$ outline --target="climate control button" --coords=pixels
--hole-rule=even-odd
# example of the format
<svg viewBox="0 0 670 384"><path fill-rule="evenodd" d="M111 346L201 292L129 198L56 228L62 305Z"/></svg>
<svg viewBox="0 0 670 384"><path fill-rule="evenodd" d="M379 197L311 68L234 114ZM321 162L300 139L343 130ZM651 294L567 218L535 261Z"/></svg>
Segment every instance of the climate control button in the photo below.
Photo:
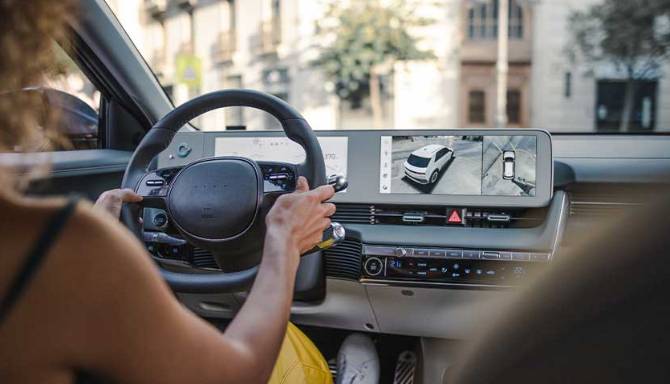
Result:
<svg viewBox="0 0 670 384"><path fill-rule="evenodd" d="M383 264L382 260L376 257L371 257L366 260L364 264L364 269L365 273L371 276L376 276L380 274L383 270Z"/></svg>

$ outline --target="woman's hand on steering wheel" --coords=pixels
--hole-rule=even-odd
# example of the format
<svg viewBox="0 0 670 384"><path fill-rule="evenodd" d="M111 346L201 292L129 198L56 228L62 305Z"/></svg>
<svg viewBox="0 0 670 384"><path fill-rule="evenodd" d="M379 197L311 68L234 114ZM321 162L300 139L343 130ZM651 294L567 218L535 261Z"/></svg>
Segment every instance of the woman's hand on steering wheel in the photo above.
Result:
<svg viewBox="0 0 670 384"><path fill-rule="evenodd" d="M323 202L333 197L335 192L332 186L326 184L310 191L307 180L301 176L297 182L295 192L280 196L266 217L267 234L278 234L288 240L292 258L298 263L299 255L311 249L322 240L323 233L331 224L330 216L334 214L336 209L334 204Z"/></svg>
<svg viewBox="0 0 670 384"><path fill-rule="evenodd" d="M106 191L101 194L95 202L94 207L110 214L117 219L120 217L121 210L124 203L139 203L143 198L132 190L128 188L116 189Z"/></svg>

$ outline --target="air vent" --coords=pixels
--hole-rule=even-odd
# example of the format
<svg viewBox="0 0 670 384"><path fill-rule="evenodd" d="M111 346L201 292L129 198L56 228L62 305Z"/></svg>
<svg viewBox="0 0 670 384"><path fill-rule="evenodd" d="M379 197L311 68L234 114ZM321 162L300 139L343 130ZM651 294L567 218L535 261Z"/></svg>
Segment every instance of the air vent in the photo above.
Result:
<svg viewBox="0 0 670 384"><path fill-rule="evenodd" d="M219 269L218 265L214 257L210 251L198 248L194 248L192 254L191 263L194 267L206 269Z"/></svg>
<svg viewBox="0 0 670 384"><path fill-rule="evenodd" d="M375 206L366 204L357 204L337 203L337 212L333 215L332 220L337 222L344 223L374 224L375 210Z"/></svg>
<svg viewBox="0 0 670 384"><path fill-rule="evenodd" d="M594 184L574 187L569 190L570 196L570 215L575 217L586 218L593 218L612 217L618 215L625 214L653 199L655 190L649 187L609 184Z"/></svg>
<svg viewBox="0 0 670 384"><path fill-rule="evenodd" d="M619 215L624 214L634 208L640 206L640 204L633 203L615 202L591 201L574 201L570 203L570 216L594 218L611 217L614 215Z"/></svg>
<svg viewBox="0 0 670 384"><path fill-rule="evenodd" d="M332 248L324 251L326 266L326 275L329 277L351 280L358 280L360 276L361 260L362 247L360 241L346 238L343 242Z"/></svg>
<svg viewBox="0 0 670 384"><path fill-rule="evenodd" d="M489 208L463 208L439 206L425 206L382 204L348 204L340 203L332 220L345 224L358 224L417 225L446 226L462 226L457 220L464 220L467 227L491 228L522 227L533 227L541 224L546 214L546 209L511 209ZM449 221L457 210L456 222Z"/></svg>

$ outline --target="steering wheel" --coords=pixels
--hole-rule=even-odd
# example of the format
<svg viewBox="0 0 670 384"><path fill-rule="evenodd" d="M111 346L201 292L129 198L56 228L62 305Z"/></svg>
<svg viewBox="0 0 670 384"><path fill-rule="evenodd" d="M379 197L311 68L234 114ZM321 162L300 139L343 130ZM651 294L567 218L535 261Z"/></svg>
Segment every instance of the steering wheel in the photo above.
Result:
<svg viewBox="0 0 670 384"><path fill-rule="evenodd" d="M218 91L200 96L181 105L166 115L149 130L134 152L126 169L122 183L123 188L131 188L144 197L140 204L127 204L122 211L122 222L142 240L143 232L139 219L143 207L164 208L169 220L187 242L197 247L211 251L223 272L205 273L189 273L172 271L159 266L163 278L176 292L232 292L249 286L253 281L261 258L265 231L265 216L278 196L293 191L298 177L304 175L312 188L326 183L324 159L319 143L309 124L295 109L279 98L253 90L236 89ZM233 106L255 108L269 113L279 121L287 137L301 146L305 150L306 160L300 164L259 161L241 157L225 156L202 159L178 168L153 169L156 156L168 147L178 130L191 120L211 110Z"/></svg>

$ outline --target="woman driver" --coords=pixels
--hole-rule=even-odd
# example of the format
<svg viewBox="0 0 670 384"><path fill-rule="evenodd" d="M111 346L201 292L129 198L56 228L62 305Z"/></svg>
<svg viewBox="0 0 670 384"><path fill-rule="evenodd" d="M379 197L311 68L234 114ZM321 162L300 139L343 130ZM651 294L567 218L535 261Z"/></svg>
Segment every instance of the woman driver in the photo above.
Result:
<svg viewBox="0 0 670 384"><path fill-rule="evenodd" d="M295 327L287 327L294 283L301 253L310 249L319 241L335 210L334 204L323 202L334 196L333 188L325 185L310 191L305 178L300 178L295 193L280 197L266 218L267 230L263 256L255 282L241 310L223 333L181 306L160 277L142 245L104 209L117 217L122 201L136 201L141 198L128 191L111 191L102 196L97 210L87 203L55 198L42 199L23 197L14 187L24 180L3 168L0 198L0 382L69 383L93 376L107 381L139 383L252 383L271 382L332 382L327 366L316 349ZM42 76L53 66L52 39L65 39L64 19L71 10L61 2L49 0L0 0L0 52L0 86L3 92L43 83ZM29 153L44 148L44 138L55 138L52 130L38 128L36 113L38 102L32 96L19 93L14 97L0 97L0 151ZM282 353L275 367L281 346Z"/></svg>

